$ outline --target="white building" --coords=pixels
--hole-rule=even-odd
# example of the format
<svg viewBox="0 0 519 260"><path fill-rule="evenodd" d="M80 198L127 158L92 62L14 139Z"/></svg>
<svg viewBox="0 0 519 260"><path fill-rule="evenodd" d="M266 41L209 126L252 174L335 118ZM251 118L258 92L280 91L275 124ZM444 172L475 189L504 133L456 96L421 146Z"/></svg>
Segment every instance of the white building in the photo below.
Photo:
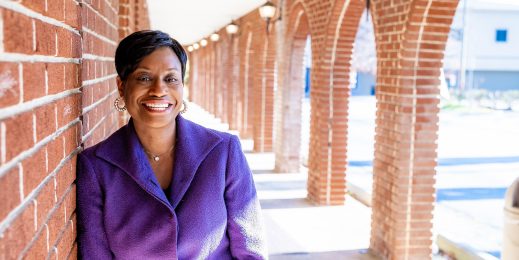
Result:
<svg viewBox="0 0 519 260"><path fill-rule="evenodd" d="M460 2L454 19L446 48L444 63L445 74L449 87L460 87L464 89L477 89L502 90L519 89L519 0L466 0ZM459 71L466 71L464 75Z"/></svg>

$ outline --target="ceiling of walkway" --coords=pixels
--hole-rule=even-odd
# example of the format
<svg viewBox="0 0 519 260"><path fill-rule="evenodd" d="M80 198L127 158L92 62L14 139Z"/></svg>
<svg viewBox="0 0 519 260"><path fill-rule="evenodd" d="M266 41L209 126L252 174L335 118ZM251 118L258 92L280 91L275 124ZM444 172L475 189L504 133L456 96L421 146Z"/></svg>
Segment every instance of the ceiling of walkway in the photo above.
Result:
<svg viewBox="0 0 519 260"><path fill-rule="evenodd" d="M259 7L267 1L264 0L163 0L147 0L150 16L151 28L164 31L168 33L182 44L187 45L198 41L230 23L232 19L236 19Z"/></svg>

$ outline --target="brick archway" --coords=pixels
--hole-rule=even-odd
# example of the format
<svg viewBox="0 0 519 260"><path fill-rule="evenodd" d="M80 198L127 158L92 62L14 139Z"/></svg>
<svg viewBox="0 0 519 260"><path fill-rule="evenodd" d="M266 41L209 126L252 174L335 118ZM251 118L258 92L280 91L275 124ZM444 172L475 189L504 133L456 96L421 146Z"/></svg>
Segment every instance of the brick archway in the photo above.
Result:
<svg viewBox="0 0 519 260"><path fill-rule="evenodd" d="M277 89L276 96L279 102L276 113L278 116L276 124L276 136L275 153L276 153L275 168L275 172L298 172L301 164L300 152L302 100L304 92L302 87L304 79L303 70L303 60L307 38L310 34L310 30L304 6L299 0L290 7L285 42L282 53L287 55L279 59L280 63L279 67L278 80L280 87ZM283 75L291 75L287 78Z"/></svg>
<svg viewBox="0 0 519 260"><path fill-rule="evenodd" d="M318 64L313 72L311 95L311 126L309 158L313 158L309 162L308 187L308 195L310 200L318 204L337 205L344 203L346 194L346 180L345 176L347 163L346 153L347 145L348 99L350 94L349 81L350 62L352 57L352 51L360 17L365 6L364 1L345 1L337 1L331 12L326 31L324 46L319 51L324 52L319 57Z"/></svg>
<svg viewBox="0 0 519 260"><path fill-rule="evenodd" d="M387 5L385 1L374 1L373 9L377 47L377 109L372 208L372 226L370 248L386 259L430 259L432 251L432 215L435 198L435 175L439 105L439 76L446 42L458 1L425 0L427 1L405 1L395 5Z"/></svg>

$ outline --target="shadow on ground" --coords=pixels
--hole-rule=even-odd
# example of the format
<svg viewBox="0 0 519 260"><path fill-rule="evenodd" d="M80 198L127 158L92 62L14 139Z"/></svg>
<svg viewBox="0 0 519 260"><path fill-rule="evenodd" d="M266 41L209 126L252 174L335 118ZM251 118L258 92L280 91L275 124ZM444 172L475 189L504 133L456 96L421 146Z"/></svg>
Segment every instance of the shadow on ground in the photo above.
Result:
<svg viewBox="0 0 519 260"><path fill-rule="evenodd" d="M329 252L316 252L308 253L304 252L270 255L270 260L301 260L308 259L331 260L344 259L361 260L365 260L378 259L373 255L366 249L360 249L358 250L335 251Z"/></svg>

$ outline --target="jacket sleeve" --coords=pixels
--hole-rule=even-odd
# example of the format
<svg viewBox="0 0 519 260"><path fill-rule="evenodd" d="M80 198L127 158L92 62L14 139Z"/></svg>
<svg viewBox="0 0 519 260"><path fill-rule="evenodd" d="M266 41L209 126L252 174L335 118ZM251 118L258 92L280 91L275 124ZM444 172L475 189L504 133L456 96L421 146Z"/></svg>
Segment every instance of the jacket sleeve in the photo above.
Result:
<svg viewBox="0 0 519 260"><path fill-rule="evenodd" d="M230 242L231 253L234 259L267 259L266 245L262 228L262 221L259 202L256 191L251 172L241 148L238 138L232 135L229 142L229 155L227 163L226 182L225 198L228 215L228 227L227 232Z"/></svg>
<svg viewBox="0 0 519 260"><path fill-rule="evenodd" d="M109 246L103 222L103 194L94 170L87 156L83 153L78 156L77 173L77 203L78 225L78 259L113 259Z"/></svg>

